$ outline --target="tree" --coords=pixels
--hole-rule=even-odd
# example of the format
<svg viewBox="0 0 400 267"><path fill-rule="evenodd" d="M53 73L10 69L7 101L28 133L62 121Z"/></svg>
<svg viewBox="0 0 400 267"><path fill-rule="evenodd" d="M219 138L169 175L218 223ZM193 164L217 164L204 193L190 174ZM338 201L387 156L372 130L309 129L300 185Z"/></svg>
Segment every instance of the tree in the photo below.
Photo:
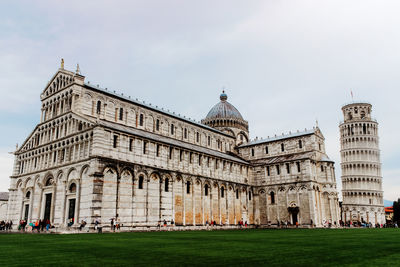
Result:
<svg viewBox="0 0 400 267"><path fill-rule="evenodd" d="M395 223L400 224L400 198L396 201L394 201L393 206L393 211L394 213L393 218L393 222L397 222Z"/></svg>

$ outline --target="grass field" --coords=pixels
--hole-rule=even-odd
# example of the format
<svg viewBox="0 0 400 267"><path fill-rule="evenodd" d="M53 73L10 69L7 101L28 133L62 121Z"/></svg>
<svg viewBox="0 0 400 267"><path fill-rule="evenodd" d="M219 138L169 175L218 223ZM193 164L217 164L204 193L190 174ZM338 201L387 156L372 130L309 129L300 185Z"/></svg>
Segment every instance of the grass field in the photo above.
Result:
<svg viewBox="0 0 400 267"><path fill-rule="evenodd" d="M280 266L334 266L343 265L366 266L400 266L400 229L286 229L284 230L244 230L210 231L166 232L97 234L72 234L66 235L44 234L0 234L0 266L36 266L40 265L55 266L151 266L202 265L206 266L241 265L253 266L257 265Z"/></svg>

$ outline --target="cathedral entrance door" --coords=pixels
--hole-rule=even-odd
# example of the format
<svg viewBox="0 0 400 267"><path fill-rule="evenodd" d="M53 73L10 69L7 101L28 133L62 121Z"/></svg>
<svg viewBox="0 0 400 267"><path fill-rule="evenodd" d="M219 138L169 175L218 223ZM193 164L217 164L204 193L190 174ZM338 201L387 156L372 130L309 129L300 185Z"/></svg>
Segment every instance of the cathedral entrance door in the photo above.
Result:
<svg viewBox="0 0 400 267"><path fill-rule="evenodd" d="M298 221L298 214L294 212L293 214L292 212L292 224L295 225L296 225L296 224Z"/></svg>
<svg viewBox="0 0 400 267"><path fill-rule="evenodd" d="M25 204L24 219L26 221L28 221L29 209L29 204Z"/></svg>
<svg viewBox="0 0 400 267"><path fill-rule="evenodd" d="M68 216L68 222L70 219L74 219L75 211L75 207L76 199L69 199L69 203Z"/></svg>
<svg viewBox="0 0 400 267"><path fill-rule="evenodd" d="M50 220L51 211L51 207L52 195L51 193L45 195L45 206L44 217L44 221Z"/></svg>
<svg viewBox="0 0 400 267"><path fill-rule="evenodd" d="M288 208L289 213L291 216L292 220L292 224L295 225L298 221L298 217L299 207L293 205L293 206Z"/></svg>

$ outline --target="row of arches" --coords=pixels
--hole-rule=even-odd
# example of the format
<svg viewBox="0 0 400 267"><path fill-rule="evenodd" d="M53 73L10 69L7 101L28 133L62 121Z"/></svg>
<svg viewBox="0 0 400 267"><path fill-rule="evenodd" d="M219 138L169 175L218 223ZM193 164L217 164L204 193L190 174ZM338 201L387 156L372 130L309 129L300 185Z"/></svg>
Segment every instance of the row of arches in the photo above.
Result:
<svg viewBox="0 0 400 267"><path fill-rule="evenodd" d="M342 137L346 137L356 135L377 135L378 128L376 123L347 123L341 126L341 135Z"/></svg>
<svg viewBox="0 0 400 267"><path fill-rule="evenodd" d="M41 126L36 129L33 135L22 148L22 151L26 151L45 144L51 142L52 142L70 135L74 133L88 130L92 125L91 123L75 118L71 115L67 115L45 124Z"/></svg>
<svg viewBox="0 0 400 267"><path fill-rule="evenodd" d="M368 196L383 197L383 195L382 193L374 192L366 192L354 191L348 192L348 191L346 192L342 192L343 196L355 197L360 196L364 196L364 197Z"/></svg>
<svg viewBox="0 0 400 267"><path fill-rule="evenodd" d="M63 170L58 171L56 175L52 172L48 172L42 175L18 179L15 185L17 196L17 205L21 208L14 210L19 220L23 219L30 223L40 219L45 221L49 220L53 224L56 217L60 222L67 224L71 221L76 222L79 215L79 209L82 179L87 179L89 165L84 165L83 167L71 168L64 172Z"/></svg>
<svg viewBox="0 0 400 267"><path fill-rule="evenodd" d="M83 132L82 134L42 147L24 153L18 156L18 159L16 165L19 174L29 173L34 171L38 171L70 162L81 160L90 156L90 149L93 136L93 132Z"/></svg>
<svg viewBox="0 0 400 267"><path fill-rule="evenodd" d="M358 137L356 138L345 138L341 140L341 148L344 149L354 149L361 148L374 149L378 149L378 138L376 137Z"/></svg>
<svg viewBox="0 0 400 267"><path fill-rule="evenodd" d="M51 95L55 93L74 82L74 80L72 76L60 75L54 79L53 80L50 84L49 82L48 88L46 90L45 95L46 97Z"/></svg>
<svg viewBox="0 0 400 267"><path fill-rule="evenodd" d="M341 154L342 162L355 161L372 161L379 162L380 160L380 155L379 150L371 149L363 149L365 150L353 149L355 150L344 151L343 150Z"/></svg>
<svg viewBox="0 0 400 267"><path fill-rule="evenodd" d="M201 122L204 123L204 124L214 128L217 127L229 127L238 128L243 130L247 132L248 130L248 122L244 120L234 119L206 119Z"/></svg>
<svg viewBox="0 0 400 267"><path fill-rule="evenodd" d="M63 114L71 110L73 101L72 89L68 92L66 92L60 95L49 100L42 104L41 115L41 122L43 122Z"/></svg>

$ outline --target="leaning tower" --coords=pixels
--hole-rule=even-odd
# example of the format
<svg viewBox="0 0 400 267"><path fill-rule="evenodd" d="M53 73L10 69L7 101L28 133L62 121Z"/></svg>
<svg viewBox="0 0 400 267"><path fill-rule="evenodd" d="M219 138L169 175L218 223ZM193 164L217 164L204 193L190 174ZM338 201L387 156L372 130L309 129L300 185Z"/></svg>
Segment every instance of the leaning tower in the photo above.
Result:
<svg viewBox="0 0 400 267"><path fill-rule="evenodd" d="M380 224L385 223L385 216L383 202L382 180L378 132L378 123L371 116L372 105L368 103L351 103L342 107L344 117L344 121L339 125L340 131L341 152L342 188L343 203L342 206L342 218L345 222L352 221L357 221L375 224Z"/></svg>

